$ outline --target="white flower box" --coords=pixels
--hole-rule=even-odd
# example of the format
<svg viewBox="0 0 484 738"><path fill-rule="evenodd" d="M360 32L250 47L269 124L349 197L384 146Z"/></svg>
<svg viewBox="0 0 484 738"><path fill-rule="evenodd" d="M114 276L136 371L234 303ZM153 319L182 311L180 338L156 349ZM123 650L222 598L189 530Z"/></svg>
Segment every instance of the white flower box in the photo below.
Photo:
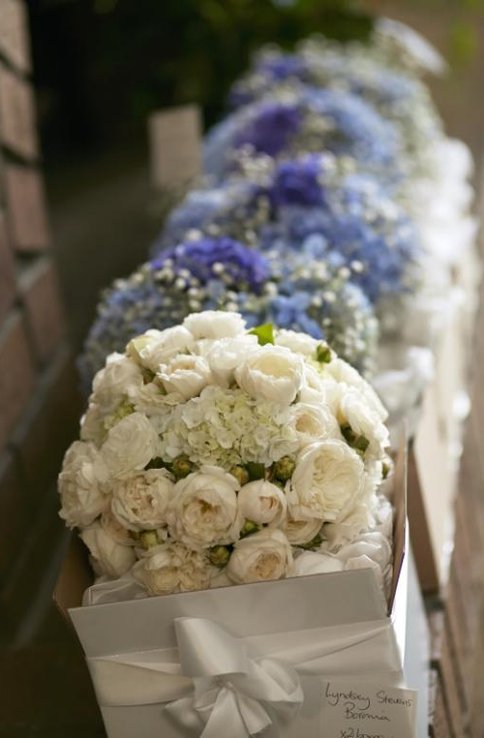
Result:
<svg viewBox="0 0 484 738"><path fill-rule="evenodd" d="M92 576L79 542L73 541L65 561L55 591L55 601L63 613L70 616L87 657L108 736L112 738L152 737L175 738L184 735L200 735L203 730L185 731L163 709L178 690L178 697L192 692L179 677L160 675L158 670L171 661L171 672L178 657L174 620L178 618L203 618L214 622L238 639L244 639L256 653L299 664L320 656L322 664L312 676L305 668L300 678L305 698L297 716L287 721L276 719L281 738L321 737L321 679L351 677L361 683L374 679L389 686L404 685L404 664L407 603L407 578L404 568L406 467L403 449L396 466L394 502L396 510L394 537L394 564L392 594L387 604L371 568L307 576L83 607L81 603L83 591L92 583ZM201 658L205 638L195 643L195 659ZM158 695L166 694L166 679L176 680L169 684L170 700L160 700ZM262 731L259 736L274 735L271 729ZM219 658L224 659L228 652L220 648ZM228 726L226 735L239 735ZM208 654L213 658L217 645Z"/></svg>

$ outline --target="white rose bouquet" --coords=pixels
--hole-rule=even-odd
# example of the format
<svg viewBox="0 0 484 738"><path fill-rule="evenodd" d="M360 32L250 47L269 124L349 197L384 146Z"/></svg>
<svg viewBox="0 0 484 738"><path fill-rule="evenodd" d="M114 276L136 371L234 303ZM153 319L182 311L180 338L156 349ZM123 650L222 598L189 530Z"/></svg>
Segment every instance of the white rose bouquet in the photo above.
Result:
<svg viewBox="0 0 484 738"><path fill-rule="evenodd" d="M378 567L384 576L391 554L389 539L391 508L379 489L388 470L386 412L369 384L322 341L267 325L247 331L242 317L236 313L210 311L187 316L182 325L160 331L152 329L130 341L124 354L112 354L94 380L88 408L81 424L81 440L74 442L66 454L58 483L62 504L60 515L70 527L77 527L91 555L94 570L105 582L123 577L148 594L153 595L270 579L364 565Z"/></svg>

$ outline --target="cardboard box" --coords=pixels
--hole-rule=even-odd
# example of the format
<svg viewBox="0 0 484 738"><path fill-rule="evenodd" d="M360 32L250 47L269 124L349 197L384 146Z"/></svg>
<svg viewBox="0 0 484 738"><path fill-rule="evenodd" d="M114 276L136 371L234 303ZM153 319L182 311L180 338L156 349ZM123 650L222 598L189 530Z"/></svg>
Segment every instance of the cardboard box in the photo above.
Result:
<svg viewBox="0 0 484 738"><path fill-rule="evenodd" d="M284 660L280 654L289 648L296 652L302 647L306 655L304 664L325 652L323 671L301 672L304 701L297 717L279 725L280 738L315 738L321 734L321 679L345 677L362 684L375 680L389 686L402 686L407 622L407 577L404 562L406 530L406 450L402 449L396 466L394 500L396 511L394 537L394 565L391 597L387 603L371 568L295 578L84 607L80 606L84 590L92 583L92 576L79 541L73 540L57 583L55 601L63 613L70 616L87 657L108 735L112 738L162 736L172 738L187 734L162 709L167 703L152 696L164 687L158 687L156 670L170 662L174 672L181 673L172 663L183 660L183 644L177 643L174 622L178 618L203 618L221 626L240 643L242 639L259 654ZM204 646L201 638L196 647L198 657ZM121 679L120 691L115 685L113 697L113 682ZM181 692L192 692L191 683ZM366 632L377 633L366 640ZM99 683L99 674L104 675L104 683ZM329 643L337 644L332 652ZM263 730L261 737L271 734Z"/></svg>

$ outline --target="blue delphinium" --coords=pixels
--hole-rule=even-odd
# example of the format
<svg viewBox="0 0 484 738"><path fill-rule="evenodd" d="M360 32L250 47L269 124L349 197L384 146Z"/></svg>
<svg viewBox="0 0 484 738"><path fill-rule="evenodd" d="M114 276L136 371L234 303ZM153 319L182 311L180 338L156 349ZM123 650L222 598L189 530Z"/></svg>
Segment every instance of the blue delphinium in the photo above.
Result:
<svg viewBox="0 0 484 738"><path fill-rule="evenodd" d="M335 90L327 90L312 88L302 88L273 94L255 102L231 114L207 135L204 152L204 164L206 173L217 180L243 167L244 159L263 154L280 160L291 158L299 153L328 151L346 158L353 166L365 171L376 173L392 186L396 186L400 180L399 162L401 154L401 144L400 135L392 122L384 120L368 103L354 95Z"/></svg>
<svg viewBox="0 0 484 738"><path fill-rule="evenodd" d="M289 252L302 253L307 260L328 262L349 269L351 281L361 287L372 303L376 304L387 295L396 295L413 290L415 265L420 255L418 235L412 221L396 203L388 197L382 187L373 177L359 173L345 174L338 170L338 159L329 155L308 154L289 161L283 161L247 180L232 180L222 188L192 192L168 220L163 234L154 246L154 251L165 248L167 243L182 239L190 231L230 236L256 248L274 260Z"/></svg>
<svg viewBox="0 0 484 738"><path fill-rule="evenodd" d="M339 354L363 372L371 371L374 361L377 337L377 324L372 307L361 291L349 282L346 271L322 262L315 267L308 265L307 260L295 252L266 256L228 237L193 236L165 250L126 279L117 281L104 294L98 307L98 316L89 333L79 364L84 386L88 389L96 371L103 366L106 356L115 351L121 351L131 338L151 328L163 329L182 322L188 313L211 309L220 309L241 312L250 327L271 321L283 328L307 332L314 337L327 340Z"/></svg>

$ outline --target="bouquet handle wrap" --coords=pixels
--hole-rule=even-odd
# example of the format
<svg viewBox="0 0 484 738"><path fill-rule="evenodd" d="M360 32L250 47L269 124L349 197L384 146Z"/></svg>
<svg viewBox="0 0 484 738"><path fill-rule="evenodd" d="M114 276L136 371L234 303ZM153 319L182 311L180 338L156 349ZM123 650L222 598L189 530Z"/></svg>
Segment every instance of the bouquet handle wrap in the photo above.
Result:
<svg viewBox="0 0 484 738"><path fill-rule="evenodd" d="M402 678L400 657L392 623L385 619L242 638L234 637L218 624L208 619L184 617L174 620L178 648L172 648L88 658L89 667L100 705L111 707L162 703L164 708L160 713L160 732L165 721L176 721L184 730L183 734L213 738L229 733L234 738L247 738L269 727L278 735L278 727L292 721L304 699L301 678L305 682L348 675L383 680L390 685L398 684Z"/></svg>

